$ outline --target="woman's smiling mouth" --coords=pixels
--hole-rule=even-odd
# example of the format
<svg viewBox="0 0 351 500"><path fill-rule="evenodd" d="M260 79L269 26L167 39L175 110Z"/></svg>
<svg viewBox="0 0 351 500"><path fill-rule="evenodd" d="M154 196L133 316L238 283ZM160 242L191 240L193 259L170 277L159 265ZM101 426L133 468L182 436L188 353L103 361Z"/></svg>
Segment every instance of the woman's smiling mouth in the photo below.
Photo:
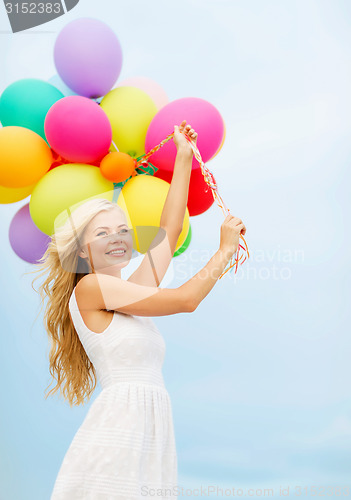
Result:
<svg viewBox="0 0 351 500"><path fill-rule="evenodd" d="M121 248L120 249L116 249L112 250L109 252L107 252L107 255L120 256L124 255L126 252L126 250Z"/></svg>

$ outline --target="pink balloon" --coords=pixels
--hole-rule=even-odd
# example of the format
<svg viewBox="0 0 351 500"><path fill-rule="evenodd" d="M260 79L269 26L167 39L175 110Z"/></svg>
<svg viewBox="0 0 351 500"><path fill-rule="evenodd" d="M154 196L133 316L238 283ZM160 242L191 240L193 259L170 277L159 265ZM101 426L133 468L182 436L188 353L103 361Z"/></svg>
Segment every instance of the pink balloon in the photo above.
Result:
<svg viewBox="0 0 351 500"><path fill-rule="evenodd" d="M156 114L150 124L146 135L145 146L146 153L153 148L174 131L174 125L179 125L184 120L194 128L198 134L197 145L202 158L205 163L209 161L216 153L221 145L224 133L224 122L218 110L210 103L200 98L192 97L177 99L169 103ZM158 168L165 170L173 171L177 150L173 140L170 140L161 147L157 152L150 156L150 162ZM192 168L199 168L199 164L194 155L193 159Z"/></svg>
<svg viewBox="0 0 351 500"><path fill-rule="evenodd" d="M101 158L107 154L111 145L112 137L112 127L106 114L100 106L100 105L88 98L81 96L68 96L59 100L51 106L45 118L44 127L46 138L51 147L64 158L72 162L91 163Z"/></svg>
<svg viewBox="0 0 351 500"><path fill-rule="evenodd" d="M158 83L151 79L147 77L140 76L136 76L125 79L118 84L117 87L126 86L130 86L134 87L139 88L149 95L153 100L157 107L157 109L160 109L166 105L169 101L167 94L164 90Z"/></svg>

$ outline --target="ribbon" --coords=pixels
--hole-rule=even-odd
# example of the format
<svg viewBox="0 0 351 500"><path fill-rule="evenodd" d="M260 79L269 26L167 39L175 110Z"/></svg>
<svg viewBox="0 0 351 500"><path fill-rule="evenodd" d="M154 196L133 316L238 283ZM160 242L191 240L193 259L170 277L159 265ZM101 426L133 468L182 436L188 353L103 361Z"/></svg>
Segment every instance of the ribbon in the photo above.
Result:
<svg viewBox="0 0 351 500"><path fill-rule="evenodd" d="M203 161L200 153L196 145L184 132L183 134L193 150L194 155L200 166L205 182L211 190L214 199L223 212L225 217L231 212L222 198L219 193L217 184L212 174ZM137 157L135 170L130 178L136 175L143 175L147 174L152 175L159 169L148 161L148 158L156 152L166 143L173 138L175 132L173 132L147 153L138 158ZM228 265L218 279L220 279L229 271L231 272L235 265L235 273L237 272L239 261L241 266L249 256L250 258L249 250L244 238L240 233L239 237L243 240L245 247L240 244L240 241L236 251L231 258ZM54 154L54 162L65 161L57 153L52 150ZM114 190L118 187L122 187L128 180L118 184L114 183ZM240 262L246 251L247 255L242 262ZM240 250L244 252L240 257ZM236 257L233 262L234 255Z"/></svg>
<svg viewBox="0 0 351 500"><path fill-rule="evenodd" d="M212 174L203 161L200 153L196 145L184 132L183 134L189 143L193 151L194 155L200 166L205 182L210 188L215 201L224 213L225 218L230 212L229 208L226 205L219 193L217 184ZM239 243L238 248L231 258L228 265L219 277L220 280L228 271L232 271L235 265L235 273L237 272L239 261L241 266L249 256L250 258L248 247L243 236L240 233L239 237L243 240L245 247ZM149 164L147 160L174 136L174 131L156 146L137 160L137 166L142 164L147 165ZM239 259L240 251L247 252L247 255L241 263L240 260L245 256L242 254ZM237 256L236 257L233 263L233 256Z"/></svg>

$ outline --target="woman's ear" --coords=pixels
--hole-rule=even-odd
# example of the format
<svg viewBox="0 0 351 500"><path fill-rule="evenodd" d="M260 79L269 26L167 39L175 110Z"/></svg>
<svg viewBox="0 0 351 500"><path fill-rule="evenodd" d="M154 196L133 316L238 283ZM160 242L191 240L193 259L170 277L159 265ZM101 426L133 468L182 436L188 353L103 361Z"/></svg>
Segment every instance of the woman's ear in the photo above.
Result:
<svg viewBox="0 0 351 500"><path fill-rule="evenodd" d="M86 258L87 256L85 250L82 250L82 249L78 251L78 256L80 256L82 258Z"/></svg>

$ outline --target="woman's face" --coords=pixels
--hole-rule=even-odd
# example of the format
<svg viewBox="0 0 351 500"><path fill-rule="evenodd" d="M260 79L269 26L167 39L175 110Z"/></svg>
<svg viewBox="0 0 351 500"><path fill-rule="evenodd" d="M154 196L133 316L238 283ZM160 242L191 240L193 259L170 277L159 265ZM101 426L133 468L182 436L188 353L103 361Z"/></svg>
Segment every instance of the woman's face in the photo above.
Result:
<svg viewBox="0 0 351 500"><path fill-rule="evenodd" d="M95 272L99 272L116 276L120 276L120 269L126 266L131 259L133 246L132 229L128 227L127 220L125 216L117 207L108 211L101 212L94 217L87 226L84 236L84 243L78 255L87 260L91 268L90 257L87 244L89 243L90 247L92 261Z"/></svg>

